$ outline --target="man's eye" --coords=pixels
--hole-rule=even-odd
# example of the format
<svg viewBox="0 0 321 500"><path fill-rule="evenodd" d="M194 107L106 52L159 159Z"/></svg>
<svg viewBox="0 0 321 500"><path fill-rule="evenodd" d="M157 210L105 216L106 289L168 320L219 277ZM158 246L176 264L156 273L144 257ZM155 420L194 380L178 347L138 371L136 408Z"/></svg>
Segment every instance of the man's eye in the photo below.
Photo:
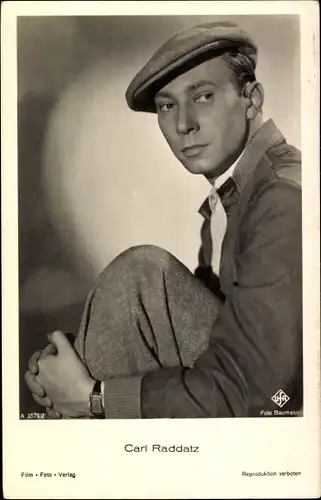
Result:
<svg viewBox="0 0 321 500"><path fill-rule="evenodd" d="M209 92L205 92L200 95L196 97L195 102L201 102L199 103L206 102L207 102L211 100L213 96L213 93Z"/></svg>
<svg viewBox="0 0 321 500"><path fill-rule="evenodd" d="M173 103L163 103L158 105L158 109L163 112L165 112L169 111L173 109L174 105Z"/></svg>

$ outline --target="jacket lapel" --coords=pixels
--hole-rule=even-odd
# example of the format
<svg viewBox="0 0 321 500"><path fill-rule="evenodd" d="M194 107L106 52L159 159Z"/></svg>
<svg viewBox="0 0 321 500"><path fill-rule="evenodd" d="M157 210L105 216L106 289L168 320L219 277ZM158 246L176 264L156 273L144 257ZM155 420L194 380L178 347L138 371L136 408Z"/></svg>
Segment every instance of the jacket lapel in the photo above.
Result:
<svg viewBox="0 0 321 500"><path fill-rule="evenodd" d="M268 177L269 172L268 167L270 163L267 157L265 155L259 163L256 168L251 174L239 195L238 202L232 206L228 219L226 233L223 241L220 268L221 289L226 296L227 290L231 285L238 283L237 270L237 260L240 252L239 243L240 230L242 222L242 219L245 213L252 195L256 186L259 181L264 182Z"/></svg>
<svg viewBox="0 0 321 500"><path fill-rule="evenodd" d="M241 221L257 182L261 179L263 181L264 177L268 176L269 171L268 167L269 161L265 155L266 151L270 148L285 141L285 138L271 119L262 125L262 126L251 139L234 171L232 178L236 187L235 192L228 193L225 200L223 193L222 202L226 209L227 215L227 227L225 236L222 243L220 269L220 276L221 288L225 296L229 286L237 282L237 260L239 253L239 237ZM208 197L200 208L199 212L209 221L211 216L211 212Z"/></svg>

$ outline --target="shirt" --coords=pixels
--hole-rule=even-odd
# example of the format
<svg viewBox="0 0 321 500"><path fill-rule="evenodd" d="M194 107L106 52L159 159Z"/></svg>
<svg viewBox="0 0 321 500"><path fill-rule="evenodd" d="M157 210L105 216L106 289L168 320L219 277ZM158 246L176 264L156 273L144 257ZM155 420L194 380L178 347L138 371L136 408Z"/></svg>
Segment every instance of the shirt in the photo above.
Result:
<svg viewBox="0 0 321 500"><path fill-rule="evenodd" d="M226 232L227 224L227 216L219 195L217 191L232 175L243 153L242 153L234 163L220 176L216 179L209 195L209 204L212 211L210 228L211 230L212 250L211 263L213 272L219 277L219 271L221 256L222 243Z"/></svg>

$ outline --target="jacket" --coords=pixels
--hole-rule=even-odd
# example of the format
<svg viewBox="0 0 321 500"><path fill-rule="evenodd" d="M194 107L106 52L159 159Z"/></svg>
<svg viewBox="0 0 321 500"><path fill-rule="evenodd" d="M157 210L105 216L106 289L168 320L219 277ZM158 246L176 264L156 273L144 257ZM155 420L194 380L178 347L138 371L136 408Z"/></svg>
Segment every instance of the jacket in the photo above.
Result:
<svg viewBox="0 0 321 500"><path fill-rule="evenodd" d="M227 213L227 228L222 247L219 282L212 274L209 266L206 245L202 245L199 255L199 265L195 273L211 287L215 285L222 300L222 309L212 332L209 348L197 358L192 368L176 367L163 368L145 375L141 381L141 418L176 418L259 417L264 410L273 413L278 406L274 400L281 392L289 399L286 408L296 414L302 407L302 234L301 211L301 155L297 149L289 145L272 120L268 120L253 136L231 178L220 189L222 203ZM209 230L209 208L207 200L199 210L205 216L202 233L205 240ZM123 404L130 404L130 394L124 395Z"/></svg>

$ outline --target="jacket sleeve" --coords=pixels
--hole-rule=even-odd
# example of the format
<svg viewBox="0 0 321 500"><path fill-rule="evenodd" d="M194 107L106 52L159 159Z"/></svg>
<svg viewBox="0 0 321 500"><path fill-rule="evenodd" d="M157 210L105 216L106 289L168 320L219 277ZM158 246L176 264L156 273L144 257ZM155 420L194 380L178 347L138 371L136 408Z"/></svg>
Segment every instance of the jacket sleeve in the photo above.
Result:
<svg viewBox="0 0 321 500"><path fill-rule="evenodd" d="M208 350L197 359L192 368L176 367L162 369L143 375L139 391L136 384L136 401L140 397L141 418L243 417L248 415L254 408L268 408L274 393L281 388L291 397L297 389L297 378L300 370L302 347L301 343L302 329L301 191L298 187L283 180L276 180L269 183L249 205L240 227L240 247L237 262L237 279L226 297L226 301L212 332ZM113 383L118 385L117 378Z"/></svg>

